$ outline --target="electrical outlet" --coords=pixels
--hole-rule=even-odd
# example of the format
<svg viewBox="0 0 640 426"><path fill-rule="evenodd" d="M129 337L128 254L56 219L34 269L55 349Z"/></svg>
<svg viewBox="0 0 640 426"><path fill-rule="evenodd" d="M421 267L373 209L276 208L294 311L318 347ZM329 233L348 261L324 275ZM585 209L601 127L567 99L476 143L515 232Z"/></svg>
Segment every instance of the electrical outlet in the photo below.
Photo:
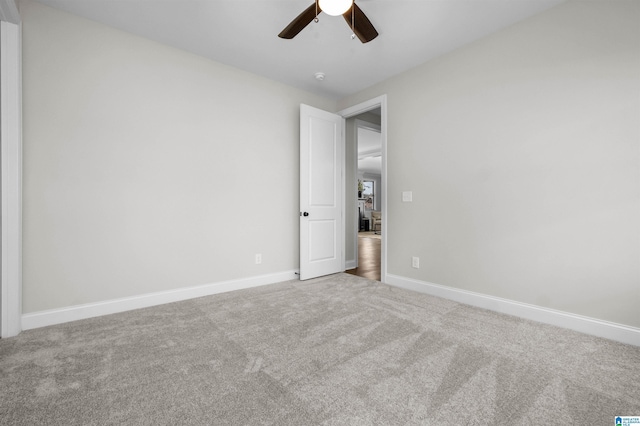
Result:
<svg viewBox="0 0 640 426"><path fill-rule="evenodd" d="M416 256L412 257L412 267L418 269L419 267L419 257L414 257Z"/></svg>
<svg viewBox="0 0 640 426"><path fill-rule="evenodd" d="M262 260L261 254L256 254L255 257L255 264L261 264Z"/></svg>

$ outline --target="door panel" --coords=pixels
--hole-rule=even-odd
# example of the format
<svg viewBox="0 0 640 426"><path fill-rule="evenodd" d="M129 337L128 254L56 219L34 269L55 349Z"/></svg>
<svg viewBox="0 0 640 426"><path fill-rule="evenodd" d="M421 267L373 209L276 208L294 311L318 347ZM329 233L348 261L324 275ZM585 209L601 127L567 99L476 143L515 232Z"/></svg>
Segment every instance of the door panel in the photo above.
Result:
<svg viewBox="0 0 640 426"><path fill-rule="evenodd" d="M305 105L301 105L300 117L300 276L302 280L344 271L344 225L342 221L343 188L342 175L344 158L343 151L343 117Z"/></svg>
<svg viewBox="0 0 640 426"><path fill-rule="evenodd" d="M315 243L309 245L309 262L316 262L336 259L338 254L336 251L335 240L333 239L325 238L325 236L330 236L335 234L336 230L336 220L309 220L309 232L310 236L309 240Z"/></svg>

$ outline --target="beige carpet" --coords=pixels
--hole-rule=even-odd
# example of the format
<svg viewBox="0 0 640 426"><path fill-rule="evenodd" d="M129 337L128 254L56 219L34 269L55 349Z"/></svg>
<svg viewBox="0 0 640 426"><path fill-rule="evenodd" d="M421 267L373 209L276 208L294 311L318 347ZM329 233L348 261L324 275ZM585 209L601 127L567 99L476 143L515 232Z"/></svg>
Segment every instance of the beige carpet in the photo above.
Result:
<svg viewBox="0 0 640 426"><path fill-rule="evenodd" d="M179 424L224 425L612 425L615 415L640 415L640 348L625 345L515 318L392 287L345 273L305 282L288 282L24 332L15 338L0 340L0 423L4 425L175 425Z"/></svg>

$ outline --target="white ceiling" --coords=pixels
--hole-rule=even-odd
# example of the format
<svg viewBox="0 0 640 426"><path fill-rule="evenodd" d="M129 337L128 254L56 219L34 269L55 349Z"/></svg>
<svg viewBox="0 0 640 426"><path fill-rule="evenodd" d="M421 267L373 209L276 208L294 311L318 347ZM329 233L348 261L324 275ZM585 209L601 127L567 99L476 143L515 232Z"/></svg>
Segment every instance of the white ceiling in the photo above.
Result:
<svg viewBox="0 0 640 426"><path fill-rule="evenodd" d="M321 14L319 23L312 23L292 40L279 39L276 35L304 9L313 4L313 0L38 0L42 3L172 46L309 91L337 99L354 93L429 60L561 3L566 0L357 0L358 4L379 32L378 38L366 44L351 39L351 31L343 18ZM316 72L325 72L325 80L320 82L313 77Z"/></svg>
<svg viewBox="0 0 640 426"><path fill-rule="evenodd" d="M382 165L382 159L381 155L373 157L368 157L358 161L358 172L361 173L381 175Z"/></svg>

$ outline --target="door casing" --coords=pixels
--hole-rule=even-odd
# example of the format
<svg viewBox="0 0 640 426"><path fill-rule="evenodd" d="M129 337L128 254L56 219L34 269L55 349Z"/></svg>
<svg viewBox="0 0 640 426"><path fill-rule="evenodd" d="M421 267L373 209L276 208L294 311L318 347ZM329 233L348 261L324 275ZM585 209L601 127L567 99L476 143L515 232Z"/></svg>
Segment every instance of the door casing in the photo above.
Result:
<svg viewBox="0 0 640 426"><path fill-rule="evenodd" d="M375 98L357 104L342 110L337 113L345 119L350 118L377 108L381 108L381 127L380 129L382 146L381 151L382 156L381 183L382 188L380 200L381 204L382 221L381 234L381 282L386 282L387 269L388 235L388 227L387 200L388 196L387 179L387 95L382 95ZM343 205L343 213L342 217L345 218L346 199L353 191L344 190L345 199Z"/></svg>

